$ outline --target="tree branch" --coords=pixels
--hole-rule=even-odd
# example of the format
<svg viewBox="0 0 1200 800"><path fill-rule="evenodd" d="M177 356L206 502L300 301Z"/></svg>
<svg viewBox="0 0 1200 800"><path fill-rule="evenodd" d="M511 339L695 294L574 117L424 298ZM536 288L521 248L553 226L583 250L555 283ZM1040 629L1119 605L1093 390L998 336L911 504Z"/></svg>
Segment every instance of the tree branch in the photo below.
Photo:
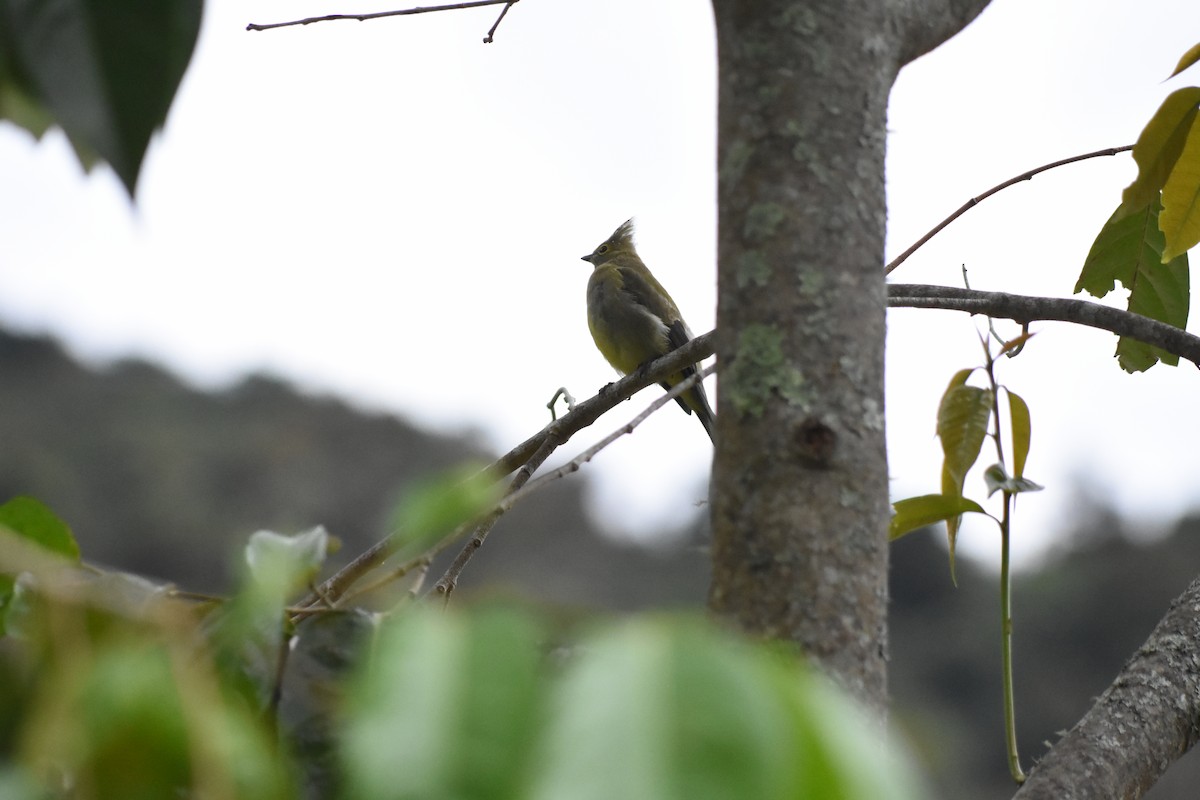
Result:
<svg viewBox="0 0 1200 800"><path fill-rule="evenodd" d="M262 24L250 23L246 25L246 31L260 31L291 26L308 25L313 23L340 20L364 21L379 18L411 15L452 10L457 10L503 4L505 7L485 38L483 43L491 43L493 35L510 7L520 0L472 0L474 1L437 6L419 7L381 12L361 14L332 14L283 22Z"/></svg>
<svg viewBox="0 0 1200 800"><path fill-rule="evenodd" d="M509 0L501 11L495 22L489 30L487 34L483 39L483 43L488 44L493 43L495 32L510 9L518 0Z"/></svg>
<svg viewBox="0 0 1200 800"><path fill-rule="evenodd" d="M712 355L715 345L716 332L710 332L692 340L634 373L601 388L595 396L576 405L573 410L508 452L483 470L491 477L499 480L531 461L552 434L562 445L580 430L593 424L601 415L644 388ZM323 608L338 601L353 584L387 560L402 540L401 532L392 532L338 571L299 604L303 608Z"/></svg>
<svg viewBox="0 0 1200 800"><path fill-rule="evenodd" d="M1010 319L1022 324L1038 320L1070 322L1109 331L1117 335L1130 337L1178 356L1200 366L1200 338L1166 323L1123 310L1084 300L1027 296L929 285L888 284L888 307L937 308Z"/></svg>
<svg viewBox="0 0 1200 800"><path fill-rule="evenodd" d="M1134 146L1129 145L1112 148L1108 148L1059 160L1030 170L1007 180L970 199L924 235L920 239L885 266L885 274L889 274L938 233L973 207L989 197L1017 183L1029 180L1041 173L1061 166L1097 157L1110 156L1132 150Z"/></svg>
<svg viewBox="0 0 1200 800"><path fill-rule="evenodd" d="M891 0L890 9L893 18L900 27L900 66L910 62L930 51L959 32L978 16L991 0Z"/></svg>
<svg viewBox="0 0 1200 800"><path fill-rule="evenodd" d="M1147 791L1172 763L1196 743L1200 730L1200 579L1196 580L1178 597L1147 640L1081 721L1039 762L1013 800L1089 800L1093 798L1137 798Z"/></svg>
<svg viewBox="0 0 1200 800"><path fill-rule="evenodd" d="M481 547L494 525L507 509L504 505L498 505L489 511L481 522L477 525L474 533L443 575L435 584L429 593L443 595L446 601L457 585L458 577L477 550ZM566 441L559 429L559 425L556 421L549 426L548 434L543 438L541 445L531 458L519 469L510 484L505 496L512 497L527 483L534 473L557 448Z"/></svg>
<svg viewBox="0 0 1200 800"><path fill-rule="evenodd" d="M533 473L560 444L554 423L550 427L551 431L533 457L517 473L503 499L489 512L451 565L431 590L429 594L443 594L447 600L456 587L459 575L480 547L498 518L527 496L549 484L579 470L581 466L622 436L630 433L654 413L688 390L695 384L714 371L714 366L694 373L673 386L636 417L565 465L530 482Z"/></svg>

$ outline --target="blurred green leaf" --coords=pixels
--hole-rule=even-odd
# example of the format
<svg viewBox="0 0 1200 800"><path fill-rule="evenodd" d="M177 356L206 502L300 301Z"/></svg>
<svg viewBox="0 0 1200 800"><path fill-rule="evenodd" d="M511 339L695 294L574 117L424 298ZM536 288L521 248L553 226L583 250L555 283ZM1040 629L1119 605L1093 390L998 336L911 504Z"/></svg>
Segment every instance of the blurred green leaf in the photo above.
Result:
<svg viewBox="0 0 1200 800"><path fill-rule="evenodd" d="M1002 491L1012 494L1028 492L1041 491L1044 487L1030 480L1019 477L1009 477L1002 464L997 463L987 468L984 473L984 478L988 488L988 497L992 496L997 491Z"/></svg>
<svg viewBox="0 0 1200 800"><path fill-rule="evenodd" d="M1132 214L1123 205L1110 217L1092 245L1075 288L1075 292L1086 291L1096 297L1103 297L1114 288L1117 280L1130 291L1128 307L1130 311L1182 328L1186 326L1190 301L1190 280L1186 253L1163 264L1164 238L1158 224L1161 203L1156 197L1144 208ZM1120 366L1128 372L1144 371L1159 361L1173 365L1178 363L1178 356L1126 337L1121 337L1116 348Z"/></svg>
<svg viewBox="0 0 1200 800"><path fill-rule="evenodd" d="M30 497L18 496L0 506L0 525L9 529L25 540L32 542L52 552L66 557L77 562L81 555L78 546L68 526L47 507L39 501Z"/></svg>
<svg viewBox="0 0 1200 800"><path fill-rule="evenodd" d="M443 475L417 482L406 491L392 515L392 529L398 533L402 545L418 550L423 550L464 523L483 514L501 498L501 485L476 465L468 465L453 470Z"/></svg>
<svg viewBox="0 0 1200 800"><path fill-rule="evenodd" d="M1184 147L1186 139L1196 117L1200 98L1200 87L1187 87L1174 92L1166 98L1139 136L1132 152L1140 171L1133 183L1124 190L1118 213L1136 213L1158 198Z"/></svg>
<svg viewBox="0 0 1200 800"><path fill-rule="evenodd" d="M0 798L7 800L47 800L47 794L42 788L38 787L31 777L23 771L9 765L0 765Z"/></svg>
<svg viewBox="0 0 1200 800"><path fill-rule="evenodd" d="M324 561L329 536L321 525L302 533L290 536L268 531L259 531L251 535L244 553L248 573L234 598L215 611L206 622L208 636L214 650L217 665L226 682L257 708L268 709L277 691L281 664L285 663L289 652L291 632L286 612L288 597L310 583L314 574Z"/></svg>
<svg viewBox="0 0 1200 800"><path fill-rule="evenodd" d="M229 706L201 660L183 658L183 648L175 652L149 639L132 638L128 629L121 638L94 643L91 652L61 649L55 663L47 664L41 684L43 705L34 712L23 751L33 774L60 774L84 796L98 800L146 800L182 796L202 796L273 800L291 796L288 778L256 721ZM71 655L69 668L61 659Z"/></svg>
<svg viewBox="0 0 1200 800"><path fill-rule="evenodd" d="M0 605L0 634L21 638L30 638L40 629L41 621L37 615L36 602L36 595L31 592L30 587L31 577L29 573L21 573L13 579L0 576L0 590L5 590Z"/></svg>
<svg viewBox="0 0 1200 800"><path fill-rule="evenodd" d="M876 732L860 719L858 711L819 676L779 653L738 641L697 620L643 619L601 631L580 644L577 658L559 684L529 797L540 800L569 797L573 800L652 800L687 797L702 800L800 798L838 799L915 797L910 776L886 760Z"/></svg>
<svg viewBox="0 0 1200 800"><path fill-rule="evenodd" d="M0 108L37 135L45 128L45 114L36 110L39 104L63 127L72 141L81 143L110 163L132 197L143 159L154 131L162 126L192 54L200 28L202 0L161 0L147 4L138 0L5 0L0 42L0 62L0 95L6 102Z"/></svg>
<svg viewBox="0 0 1200 800"><path fill-rule="evenodd" d="M1193 117L1183 148L1162 189L1162 211L1159 217L1159 226L1163 233L1165 241L1162 257L1164 263L1184 254L1200 241L1200 119Z"/></svg>
<svg viewBox="0 0 1200 800"><path fill-rule="evenodd" d="M9 614L11 609L14 592L15 580L12 576L0 574L0 636L8 635L9 629Z"/></svg>
<svg viewBox="0 0 1200 800"><path fill-rule="evenodd" d="M1181 58L1176 67L1169 77L1172 78L1199 61L1200 61L1200 42L1189 49Z"/></svg>
<svg viewBox="0 0 1200 800"><path fill-rule="evenodd" d="M6 119L30 132L37 140L54 124L54 117L23 88L12 75L8 74L0 66L0 119Z"/></svg>
<svg viewBox="0 0 1200 800"><path fill-rule="evenodd" d="M395 619L383 628L373 648L373 659L351 684L342 749L349 797L361 800L400 798L495 799L521 797L541 711L544 680L540 674L539 627L524 616L500 611L465 616L420 609Z"/></svg>
<svg viewBox="0 0 1200 800"><path fill-rule="evenodd" d="M1011 433L1013 446L1014 475L1020 479L1023 473L1031 443L1031 417L1027 403L1018 395L1005 387L1008 399L1010 414Z"/></svg>
<svg viewBox="0 0 1200 800"><path fill-rule="evenodd" d="M932 524L958 518L964 513L971 512L985 514L985 510L975 501L959 496L949 496L941 494L931 494L899 500L893 503L894 513L889 525L889 540L895 540L911 532Z"/></svg>
<svg viewBox="0 0 1200 800"><path fill-rule="evenodd" d="M245 558L253 580L277 593L284 594L307 584L324 563L328 549L329 536L323 526L318 526L300 534L286 535L264 530L258 531L251 535L245 550Z"/></svg>

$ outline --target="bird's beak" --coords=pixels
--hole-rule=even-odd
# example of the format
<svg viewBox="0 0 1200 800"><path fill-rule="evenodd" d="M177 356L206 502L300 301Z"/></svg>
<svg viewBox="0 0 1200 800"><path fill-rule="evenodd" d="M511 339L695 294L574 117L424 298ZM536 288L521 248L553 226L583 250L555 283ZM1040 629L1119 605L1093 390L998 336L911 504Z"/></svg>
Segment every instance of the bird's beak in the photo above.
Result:
<svg viewBox="0 0 1200 800"><path fill-rule="evenodd" d="M581 260L591 263L593 259L593 254L589 254L582 257L581 256Z"/></svg>

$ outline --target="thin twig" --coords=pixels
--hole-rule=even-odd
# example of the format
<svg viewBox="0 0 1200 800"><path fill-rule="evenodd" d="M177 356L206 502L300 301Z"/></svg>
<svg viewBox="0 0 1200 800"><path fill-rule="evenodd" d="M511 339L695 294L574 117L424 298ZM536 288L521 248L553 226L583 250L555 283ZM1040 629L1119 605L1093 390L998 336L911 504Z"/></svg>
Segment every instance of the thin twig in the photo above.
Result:
<svg viewBox="0 0 1200 800"><path fill-rule="evenodd" d="M482 525L452 564L431 590L430 594L444 594L447 603L463 569L479 548L499 517L511 509L527 496L553 482L577 471L600 452L622 436L630 433L654 413L715 371L716 367L712 365L704 370L696 372L672 386L670 390L650 404L643 412L566 464L532 481L530 477L556 447L547 447L555 438L552 434L535 455L518 473L503 498L488 515L486 525Z"/></svg>
<svg viewBox="0 0 1200 800"><path fill-rule="evenodd" d="M1200 367L1200 338L1172 325L1127 311L1084 300L1029 296L932 285L888 284L888 307L937 308L1010 319L1022 324L1034 321L1062 321L1105 330L1120 336L1127 336L1188 360Z"/></svg>
<svg viewBox="0 0 1200 800"><path fill-rule="evenodd" d="M577 432L594 423L600 416L637 392L679 371L686 366L697 363L713 354L716 340L715 331L710 331L655 361L648 366L603 387L595 396L575 405L574 409L517 446L486 468L484 472L499 480L530 461L553 430L566 442ZM319 586L321 594L335 604L354 583L386 561L403 541L402 532L393 532L361 554ZM314 592L298 604L300 613L319 602ZM463 534L457 531L437 546L445 546L446 541L456 539Z"/></svg>
<svg viewBox="0 0 1200 800"><path fill-rule="evenodd" d="M348 602L361 595L367 594L378 589L387 584L399 580L412 572L417 571L419 581L423 583L423 573L427 571L436 553L431 550L416 558L412 559L393 569L364 586L358 588L342 597L344 602Z"/></svg>
<svg viewBox="0 0 1200 800"><path fill-rule="evenodd" d="M483 39L483 43L488 44L492 43L494 41L493 37L495 32L509 10L515 2L519 0L510 0L504 7L493 25L489 30L487 34Z"/></svg>
<svg viewBox="0 0 1200 800"><path fill-rule="evenodd" d="M472 552L479 547L491 528L501 515L508 512L527 496L555 480L577 471L603 449L624 434L630 433L656 411L715 371L714 365L682 380L635 418L567 464L526 484L524 483L536 468L527 471L523 468L518 475L521 483L514 482L501 500L489 510L483 522L470 520L449 533L419 556L411 559L366 585L344 595L344 601L366 594L419 569L422 574L409 593L416 595L433 560L451 544L459 539L471 528L475 529L468 549ZM300 610L293 619L303 619L306 615ZM313 594L321 595L318 586ZM446 594L454 588L451 584Z"/></svg>
<svg viewBox="0 0 1200 800"><path fill-rule="evenodd" d="M474 554L482 545L498 519L507 510L498 505L490 511L446 571L429 592L430 595L443 595L446 603L457 584L457 579ZM518 491L549 456L565 441L557 431L551 430L533 456L518 470L505 494L510 495Z"/></svg>
<svg viewBox="0 0 1200 800"><path fill-rule="evenodd" d="M502 4L506 7L484 41L488 42L509 7L520 0L474 0L474 1L437 6L417 7L407 9L361 14L334 14L277 23L258 24L252 23L246 25L246 31L259 31L290 26L307 25L319 22L342 20L364 21L379 18L410 15L443 11L465 9Z"/></svg>
<svg viewBox="0 0 1200 800"><path fill-rule="evenodd" d="M568 412L574 410L576 400L565 387L560 387L555 393L552 398L546 405L551 414L552 421L557 420L556 404L559 397L563 397Z"/></svg>
<svg viewBox="0 0 1200 800"><path fill-rule="evenodd" d="M924 235L915 243L889 263L885 269L885 274L889 274L938 233L967 211L989 197L1010 186L1030 179L1043 172L1072 163L1097 157L1114 155L1134 149L1133 145L1114 147L1075 156L1050 163L1025 172L991 188L982 194L972 198Z"/></svg>
<svg viewBox="0 0 1200 800"><path fill-rule="evenodd" d="M543 488L547 484L575 472L623 435L629 434L659 409L672 401L696 384L715 372L716 366L712 365L699 372L695 372L671 387L669 391L657 399L636 417L564 465L540 476L523 487L518 491L503 498L501 505L508 511L528 495Z"/></svg>

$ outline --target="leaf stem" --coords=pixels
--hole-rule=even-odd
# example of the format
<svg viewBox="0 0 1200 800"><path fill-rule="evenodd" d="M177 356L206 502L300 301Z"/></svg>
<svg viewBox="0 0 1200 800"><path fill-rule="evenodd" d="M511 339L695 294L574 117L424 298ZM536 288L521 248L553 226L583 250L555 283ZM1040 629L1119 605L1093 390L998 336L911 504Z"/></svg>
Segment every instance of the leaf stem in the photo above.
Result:
<svg viewBox="0 0 1200 800"><path fill-rule="evenodd" d="M1007 755L1010 774L1017 784L1023 784L1027 777L1021 769L1015 728L1015 708L1013 684L1012 653L1012 630L1010 556L1010 508L1013 494L1005 490L1003 494L1003 514L1001 524L1001 548L1000 591L1002 622L1002 671Z"/></svg>
<svg viewBox="0 0 1200 800"><path fill-rule="evenodd" d="M1015 704L1013 682L1012 652L1011 567L1010 560L1012 492L1007 489L1003 491L1003 513L1000 521L1001 543L1001 558L1000 579L1002 675L1007 761L1011 777L1019 785L1025 782L1026 777L1020 765L1015 726ZM1007 475L1002 442L1002 424L998 397L1000 388L996 381L994 371L996 358L991 351L989 336L981 336L985 354L985 371L990 385L992 401L992 413L995 425L994 438L998 463ZM1001 343L1001 354L1008 345L995 332L989 316L989 332Z"/></svg>

